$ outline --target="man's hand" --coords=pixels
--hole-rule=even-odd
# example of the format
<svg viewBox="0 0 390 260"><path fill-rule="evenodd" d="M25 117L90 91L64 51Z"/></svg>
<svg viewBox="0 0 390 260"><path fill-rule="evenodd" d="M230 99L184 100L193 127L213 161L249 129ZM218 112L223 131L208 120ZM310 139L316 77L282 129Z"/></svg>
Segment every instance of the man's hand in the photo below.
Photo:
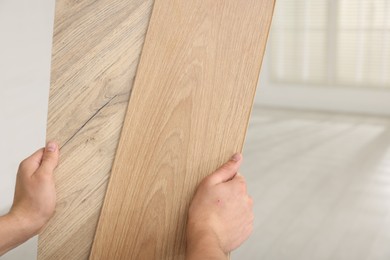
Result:
<svg viewBox="0 0 390 260"><path fill-rule="evenodd" d="M227 254L237 248L248 238L252 231L254 218L253 211L253 202L247 193L245 180L238 172L242 159L241 154L236 154L224 165L215 172L204 179L199 186L189 209L187 232L187 259L227 259Z"/></svg>
<svg viewBox="0 0 390 260"><path fill-rule="evenodd" d="M59 157L59 150L58 145L54 142L49 142L45 148L40 149L20 163L17 175L14 200L11 210L7 215L0 217L0 256L4 253L27 240L38 233L49 220L54 213L56 202L56 196L53 172L57 166Z"/></svg>

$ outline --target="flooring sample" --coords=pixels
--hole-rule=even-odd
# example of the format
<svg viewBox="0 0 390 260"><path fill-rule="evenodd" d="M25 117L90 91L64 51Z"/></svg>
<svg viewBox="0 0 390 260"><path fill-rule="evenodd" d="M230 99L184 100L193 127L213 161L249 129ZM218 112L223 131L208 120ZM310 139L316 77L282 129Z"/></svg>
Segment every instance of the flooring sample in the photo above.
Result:
<svg viewBox="0 0 390 260"><path fill-rule="evenodd" d="M56 0L56 6L52 58L51 84L47 130L47 139L57 139L61 147L60 165L55 172L57 191L57 202L56 214L39 237L38 260L62 259L67 260L84 260L88 259L97 223L120 134L132 86L153 4L153 0Z"/></svg>
<svg viewBox="0 0 390 260"><path fill-rule="evenodd" d="M156 0L145 43L114 163L90 258L94 260L117 259L184 259L186 214L190 200L199 182L223 163L235 152L242 150L249 118L274 7L274 0L228 0L222 1L206 0Z"/></svg>

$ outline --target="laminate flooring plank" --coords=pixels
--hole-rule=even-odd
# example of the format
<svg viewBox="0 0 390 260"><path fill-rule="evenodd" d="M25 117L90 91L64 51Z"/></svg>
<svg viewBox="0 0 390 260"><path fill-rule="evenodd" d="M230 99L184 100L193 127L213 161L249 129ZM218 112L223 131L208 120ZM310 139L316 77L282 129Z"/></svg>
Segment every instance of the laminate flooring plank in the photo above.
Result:
<svg viewBox="0 0 390 260"><path fill-rule="evenodd" d="M55 214L39 238L39 246L38 259L43 260L61 259L68 260L79 260L88 259L107 185L131 90L153 4L153 0L57 0L53 41L51 83L47 132L47 139L57 139L61 147L60 165L55 172L57 191L57 206Z"/></svg>
<svg viewBox="0 0 390 260"><path fill-rule="evenodd" d="M114 162L109 184L90 257L91 260L119 259L184 259L185 249L185 228L188 206L198 183L230 157L234 152L242 150L265 47L274 7L274 0L227 0L223 1L207 0L155 0L154 7L138 70Z"/></svg>

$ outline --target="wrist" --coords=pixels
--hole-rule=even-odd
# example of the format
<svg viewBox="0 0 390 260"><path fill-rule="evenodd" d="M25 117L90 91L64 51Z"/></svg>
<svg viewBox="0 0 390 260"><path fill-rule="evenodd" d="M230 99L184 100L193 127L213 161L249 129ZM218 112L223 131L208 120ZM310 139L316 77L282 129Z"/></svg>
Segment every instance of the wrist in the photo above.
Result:
<svg viewBox="0 0 390 260"><path fill-rule="evenodd" d="M11 209L11 211L6 215L10 220L18 229L21 235L27 237L32 237L38 234L40 230L41 230L45 223L46 222L42 219L36 216L30 215L21 211L13 209Z"/></svg>
<svg viewBox="0 0 390 260"><path fill-rule="evenodd" d="M212 229L205 226L199 226L195 223L189 223L187 227L187 247L186 249L187 259L191 260L194 259L201 259L198 257L202 256L202 259L211 259L222 260L228 259L227 251L225 253L220 245L220 242L218 237Z"/></svg>
<svg viewBox="0 0 390 260"><path fill-rule="evenodd" d="M19 245L25 242L36 234L30 224L27 223L21 218L12 211L7 214L3 216L0 216L0 256Z"/></svg>

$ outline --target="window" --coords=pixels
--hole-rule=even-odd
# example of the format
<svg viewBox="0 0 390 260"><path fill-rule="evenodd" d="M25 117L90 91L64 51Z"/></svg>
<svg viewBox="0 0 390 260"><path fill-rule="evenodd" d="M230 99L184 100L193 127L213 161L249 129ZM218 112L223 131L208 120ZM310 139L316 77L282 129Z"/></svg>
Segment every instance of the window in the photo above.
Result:
<svg viewBox="0 0 390 260"><path fill-rule="evenodd" d="M390 88L390 0L278 0L271 32L270 45L270 63L271 81L278 83L293 83L309 85L344 86L377 87L385 87Z"/></svg>

